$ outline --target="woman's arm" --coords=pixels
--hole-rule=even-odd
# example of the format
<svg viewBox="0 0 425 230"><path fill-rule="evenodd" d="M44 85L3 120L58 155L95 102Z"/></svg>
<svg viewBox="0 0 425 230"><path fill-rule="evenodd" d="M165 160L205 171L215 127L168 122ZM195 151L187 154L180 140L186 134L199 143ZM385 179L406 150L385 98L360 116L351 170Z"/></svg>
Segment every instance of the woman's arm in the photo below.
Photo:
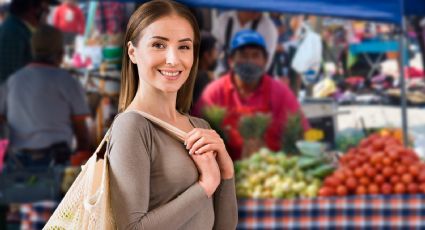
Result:
<svg viewBox="0 0 425 230"><path fill-rule="evenodd" d="M224 146L220 147L213 147L207 150L218 150L222 151L218 153L217 158L221 157L221 159L217 159L222 167L221 170L227 168L224 176L222 173L222 178L221 182L219 186L215 191L213 196L214 200L214 208L215 216L214 229L235 229L238 221L238 215L237 200L236 196L234 174L232 161L228 155L227 151L225 149L224 144L219 140L217 146L222 145ZM196 120L200 123L196 126L206 129L212 129L207 122L203 120ZM212 140L217 134L212 132L211 138L206 138ZM201 136L205 137L209 136L209 134L201 132ZM198 147L204 148L201 143ZM210 143L209 141L205 140L205 143ZM209 145L214 146L214 143ZM197 149L197 147L193 148Z"/></svg>
<svg viewBox="0 0 425 230"><path fill-rule="evenodd" d="M119 229L177 229L187 222L191 218L200 210L208 205L209 199L199 183L195 183L180 195L164 205L153 210L148 210L149 205L150 183L150 170L151 156L149 151L150 147L150 135L148 121L135 113L127 113L119 116L114 123L112 131L110 150L110 184L111 204L116 222Z"/></svg>
<svg viewBox="0 0 425 230"><path fill-rule="evenodd" d="M215 192L213 197L214 199L214 208L215 216L214 229L236 229L238 221L238 211L236 194L235 187L235 183L234 178L222 180L220 185Z"/></svg>

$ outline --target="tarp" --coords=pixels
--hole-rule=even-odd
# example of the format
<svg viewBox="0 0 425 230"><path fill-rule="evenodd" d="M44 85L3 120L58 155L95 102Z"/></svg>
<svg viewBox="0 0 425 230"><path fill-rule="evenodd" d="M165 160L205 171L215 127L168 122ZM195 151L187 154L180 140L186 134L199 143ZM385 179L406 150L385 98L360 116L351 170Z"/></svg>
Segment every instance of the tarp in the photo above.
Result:
<svg viewBox="0 0 425 230"><path fill-rule="evenodd" d="M402 15L425 15L425 0L177 0L180 2L190 6L226 9L231 9L264 11L288 13L299 14L308 14L326 16L330 16L346 18L364 20L386 22L400 25L402 20ZM137 0L119 0L122 1L133 2Z"/></svg>

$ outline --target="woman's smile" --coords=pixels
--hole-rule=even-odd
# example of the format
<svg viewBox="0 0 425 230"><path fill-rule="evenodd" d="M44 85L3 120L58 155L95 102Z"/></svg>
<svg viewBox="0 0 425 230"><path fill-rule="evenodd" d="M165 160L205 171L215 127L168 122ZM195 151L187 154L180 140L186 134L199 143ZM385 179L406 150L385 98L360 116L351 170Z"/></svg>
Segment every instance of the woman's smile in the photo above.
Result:
<svg viewBox="0 0 425 230"><path fill-rule="evenodd" d="M168 80L172 80L173 81L178 79L181 75L182 71L176 70L168 70L158 69L158 72L164 77Z"/></svg>

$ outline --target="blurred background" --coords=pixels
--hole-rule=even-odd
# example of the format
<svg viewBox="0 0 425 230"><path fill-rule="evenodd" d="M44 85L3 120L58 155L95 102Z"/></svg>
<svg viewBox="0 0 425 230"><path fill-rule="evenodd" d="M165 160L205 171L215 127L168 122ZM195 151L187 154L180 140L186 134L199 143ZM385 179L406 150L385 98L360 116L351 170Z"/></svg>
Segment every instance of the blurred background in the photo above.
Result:
<svg viewBox="0 0 425 230"><path fill-rule="evenodd" d="M357 190L362 174L354 177L356 184L343 185L343 189L333 190L325 182L353 158L359 161L345 176L349 177L361 163L354 154L378 141L397 145L423 171L421 160L425 155L425 82L424 78L425 28L425 4L418 0L364 1L327 0L315 1L265 1L251 2L239 0L215 1L181 0L192 9L198 21L202 36L198 77L194 90L192 114L204 117L223 137L228 145L234 145L230 132L237 132L241 140L238 154L234 155L237 174L237 191L241 206L247 207L245 201L254 198L277 198L281 199L312 198L319 196L361 194ZM123 38L128 20L133 11L145 1L19 0L0 0L0 118L1 122L0 159L0 229L41 229L85 162L95 150L118 112L118 104ZM266 133L275 118L267 115L268 110L256 109L249 113L239 113L233 130L229 131L225 122L230 108L210 105L197 108L207 86L235 70L228 60L236 61L232 48L232 38L245 28L256 32L264 39L265 65L261 70L277 84L282 84L291 92L302 111L301 115L287 116L275 140L269 140ZM399 193L409 193L408 187L413 182L416 187L412 193L425 193L425 187L415 170L411 181L407 179ZM241 209L239 228L253 228ZM372 194L376 191L366 183L364 194ZM379 143L373 152L384 151L386 145ZM389 194L396 193L396 181ZM287 190L288 183L298 185ZM388 191L379 187L377 194ZM285 107L285 102L273 106ZM375 169L382 174L384 169Z"/></svg>

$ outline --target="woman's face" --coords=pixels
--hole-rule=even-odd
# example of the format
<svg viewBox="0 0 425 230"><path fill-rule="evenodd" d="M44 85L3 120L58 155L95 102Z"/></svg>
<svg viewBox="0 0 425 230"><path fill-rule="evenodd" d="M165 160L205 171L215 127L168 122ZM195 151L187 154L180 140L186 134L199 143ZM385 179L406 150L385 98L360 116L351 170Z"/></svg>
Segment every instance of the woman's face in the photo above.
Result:
<svg viewBox="0 0 425 230"><path fill-rule="evenodd" d="M192 27L186 19L175 15L160 18L151 24L142 31L142 36L137 44L129 44L128 54L132 62L137 64L138 71L140 80L140 84L148 85L165 93L170 93L177 92L187 79L192 67L194 59L193 51L194 45L194 33Z"/></svg>

